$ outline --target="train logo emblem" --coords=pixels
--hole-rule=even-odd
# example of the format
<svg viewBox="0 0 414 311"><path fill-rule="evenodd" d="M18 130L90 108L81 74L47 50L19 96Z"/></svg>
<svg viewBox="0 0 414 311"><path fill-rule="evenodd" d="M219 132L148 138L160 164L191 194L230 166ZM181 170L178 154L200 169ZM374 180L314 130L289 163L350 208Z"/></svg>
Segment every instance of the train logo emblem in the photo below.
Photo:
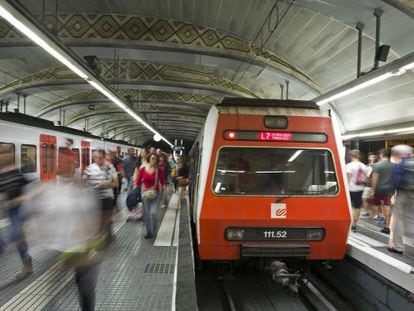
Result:
<svg viewBox="0 0 414 311"><path fill-rule="evenodd" d="M287 211L286 204L282 203L274 203L272 204L271 205L271 218L274 219L286 219L287 213Z"/></svg>

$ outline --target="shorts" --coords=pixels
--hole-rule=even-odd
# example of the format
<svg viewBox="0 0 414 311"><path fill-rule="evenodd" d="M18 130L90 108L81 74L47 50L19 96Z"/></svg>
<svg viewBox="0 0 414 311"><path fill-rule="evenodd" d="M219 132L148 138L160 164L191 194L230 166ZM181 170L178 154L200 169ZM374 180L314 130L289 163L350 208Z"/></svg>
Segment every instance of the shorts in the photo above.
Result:
<svg viewBox="0 0 414 311"><path fill-rule="evenodd" d="M115 206L114 205L114 199L112 198L102 198L101 201L101 205L102 211L111 211L113 210Z"/></svg>
<svg viewBox="0 0 414 311"><path fill-rule="evenodd" d="M392 195L386 194L374 194L373 201L373 205L379 206L382 205L390 206L391 196Z"/></svg>
<svg viewBox="0 0 414 311"><path fill-rule="evenodd" d="M358 191L356 192L350 192L351 201L352 207L356 209L360 209L362 206L362 195L363 191Z"/></svg>
<svg viewBox="0 0 414 311"><path fill-rule="evenodd" d="M370 199L371 195L371 190L373 189L369 187L365 187L362 194L362 199Z"/></svg>

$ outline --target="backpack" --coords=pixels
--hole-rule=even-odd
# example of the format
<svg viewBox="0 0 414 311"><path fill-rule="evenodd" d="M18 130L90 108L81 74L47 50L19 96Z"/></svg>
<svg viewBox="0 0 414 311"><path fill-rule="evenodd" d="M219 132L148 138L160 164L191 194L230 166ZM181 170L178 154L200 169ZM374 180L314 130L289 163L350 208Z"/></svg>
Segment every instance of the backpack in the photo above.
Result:
<svg viewBox="0 0 414 311"><path fill-rule="evenodd" d="M414 191L414 160L412 159L409 159L402 161L402 173L401 178L397 187L398 188L408 191Z"/></svg>
<svg viewBox="0 0 414 311"><path fill-rule="evenodd" d="M137 205L141 198L141 187L137 187L129 191L127 195L126 202L126 206L130 209L134 208Z"/></svg>
<svg viewBox="0 0 414 311"><path fill-rule="evenodd" d="M367 183L367 178L364 169L361 167L359 167L356 175L355 182L356 185L365 185L366 181Z"/></svg>

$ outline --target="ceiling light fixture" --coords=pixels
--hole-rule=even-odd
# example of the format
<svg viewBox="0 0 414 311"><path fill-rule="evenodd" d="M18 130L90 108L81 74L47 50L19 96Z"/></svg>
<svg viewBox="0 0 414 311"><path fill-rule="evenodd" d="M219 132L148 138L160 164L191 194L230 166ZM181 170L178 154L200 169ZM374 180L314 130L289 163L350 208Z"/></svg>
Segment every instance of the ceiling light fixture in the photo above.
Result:
<svg viewBox="0 0 414 311"><path fill-rule="evenodd" d="M391 77L402 74L408 70L414 69L414 52L409 54L364 75L322 95L313 99L316 103L320 106L324 105L334 100L345 96L385 80Z"/></svg>
<svg viewBox="0 0 414 311"><path fill-rule="evenodd" d="M152 132L157 135L168 144L172 147L174 145L170 142L147 123L133 111L107 86L96 78L86 69L79 64L68 53L45 34L40 31L37 27L15 8L6 1L4 0L0 0L0 16L2 17L24 35L42 48L56 59L97 90Z"/></svg>
<svg viewBox="0 0 414 311"><path fill-rule="evenodd" d="M357 138L369 137L378 136L382 136L388 134L393 134L407 132L412 132L414 131L414 127L407 127L405 128L401 128L386 130L380 130L367 132L351 134L342 135L342 140L347 140Z"/></svg>

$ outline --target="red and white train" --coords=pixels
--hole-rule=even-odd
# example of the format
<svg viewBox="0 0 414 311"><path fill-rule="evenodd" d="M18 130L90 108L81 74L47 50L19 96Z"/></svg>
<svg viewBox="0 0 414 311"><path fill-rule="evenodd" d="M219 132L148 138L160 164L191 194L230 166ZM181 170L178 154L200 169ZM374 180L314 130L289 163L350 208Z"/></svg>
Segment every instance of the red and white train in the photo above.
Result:
<svg viewBox="0 0 414 311"><path fill-rule="evenodd" d="M321 111L314 102L286 100L263 100L230 98L211 108L204 127L192 149L195 171L191 198L192 218L195 225L199 260L236 261L246 257L267 258L294 258L308 260L342 259L346 250L346 243L351 221L351 215L344 163L343 149L339 129L333 122L330 111Z"/></svg>
<svg viewBox="0 0 414 311"><path fill-rule="evenodd" d="M59 153L64 151L66 147L65 141L68 137L73 140L73 149L78 157L78 166L75 171L75 178L80 178L83 169L91 163L93 150L102 149L107 150L116 151L118 155L126 155L129 148L133 148L137 154L139 150L136 146L129 145L124 142L113 141L101 138L82 131L66 127L54 126L53 122L17 113L5 112L7 113L0 113L0 143L12 145L15 156L15 162L16 166L21 168L22 173L26 174L29 179L34 180L38 179L45 181L56 178L58 165Z"/></svg>

